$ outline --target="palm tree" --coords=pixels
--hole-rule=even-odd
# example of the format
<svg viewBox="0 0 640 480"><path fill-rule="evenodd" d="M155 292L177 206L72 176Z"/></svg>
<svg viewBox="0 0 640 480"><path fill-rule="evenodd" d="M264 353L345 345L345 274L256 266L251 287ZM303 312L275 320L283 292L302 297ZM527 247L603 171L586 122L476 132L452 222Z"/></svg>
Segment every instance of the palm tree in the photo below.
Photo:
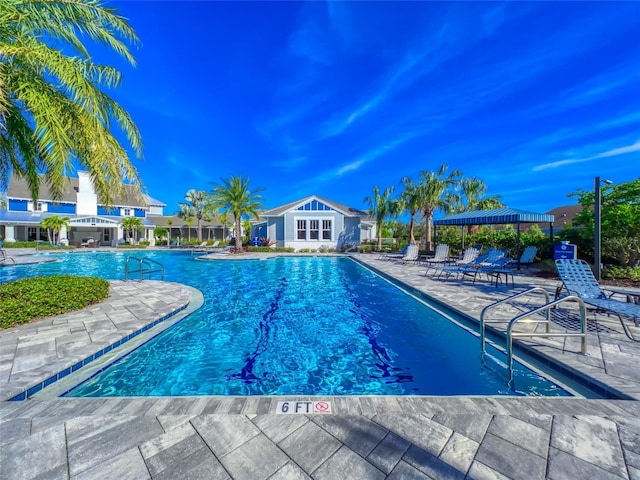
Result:
<svg viewBox="0 0 640 480"><path fill-rule="evenodd" d="M173 221L174 220L171 219L167 220L168 231L169 231L167 246L168 245L171 243L171 231L173 223Z"/></svg>
<svg viewBox="0 0 640 480"><path fill-rule="evenodd" d="M143 230L143 224L141 219L136 217L126 217L121 220L121 225L127 234L128 238L132 239L135 244L137 240L136 232Z"/></svg>
<svg viewBox="0 0 640 480"><path fill-rule="evenodd" d="M187 227L188 239L188 243L192 242L191 241L191 237L190 235L191 231L191 227L196 219L197 218L191 215L186 215L184 219L185 219L185 223Z"/></svg>
<svg viewBox="0 0 640 480"><path fill-rule="evenodd" d="M382 230L385 218L389 215L389 200L394 188L393 186L386 188L381 194L378 186L377 185L373 187L373 197L369 196L365 197L364 202L369 205L369 214L376 218L377 226L377 248L380 252L382 248Z"/></svg>
<svg viewBox="0 0 640 480"><path fill-rule="evenodd" d="M187 203L179 203L180 212L178 214L181 218L194 217L197 221L197 238L198 242L202 242L202 228L201 224L203 219L211 208L210 199L209 194L205 191L201 191L190 189L186 194L185 199Z"/></svg>
<svg viewBox="0 0 640 480"><path fill-rule="evenodd" d="M138 39L133 30L115 10L102 5L103 0L0 0L0 190L6 185L11 171L26 180L33 200L38 200L40 178L38 173L42 173L55 199L59 198L64 186L65 170L75 162L88 172L102 202L109 206L115 197L125 193L123 179L140 186L140 178L125 149L111 131L112 124L124 133L136 156L141 157L142 147L139 131L126 111L102 90L118 87L122 75L116 67L94 64L80 33L115 52L131 64L136 64L125 42L136 44Z"/></svg>
<svg viewBox="0 0 640 480"><path fill-rule="evenodd" d="M43 219L40 223L41 227L47 229L47 235L50 245L57 245L59 242L59 235L63 227L65 228L69 226L70 217L59 217L58 215L54 215Z"/></svg>
<svg viewBox="0 0 640 480"><path fill-rule="evenodd" d="M249 190L249 178L243 178L240 176L230 176L229 179L221 179L222 184L215 184L212 193L212 198L214 203L219 209L223 215L231 213L234 217L235 229L235 246L238 251L242 251L241 228L242 217L250 215L257 219L259 218L257 211L263 206L262 202L263 198L258 192L265 190L261 186L253 190Z"/></svg>
<svg viewBox="0 0 640 480"><path fill-rule="evenodd" d="M458 207L455 209L459 212L500 208L504 206L499 195L487 196L487 187L483 180L476 177L464 178L459 182L459 193L453 197L458 199ZM478 225L469 225L467 229L469 234L476 234L478 230Z"/></svg>
<svg viewBox="0 0 640 480"><path fill-rule="evenodd" d="M403 205L405 210L410 214L409 233L409 243L413 244L417 243L414 236L415 216L418 211L419 211L423 204L421 193L419 188L412 179L408 177L404 177L402 180L403 187L404 189L401 195Z"/></svg>
<svg viewBox="0 0 640 480"><path fill-rule="evenodd" d="M432 245L432 228L431 230L433 216L436 210L441 210L448 211L450 205L446 200L446 194L448 190L456 186L462 173L460 170L455 170L445 177L445 174L448 168L447 164L442 164L436 172L428 171L422 171L420 179L419 187L422 204L422 213L425 220L426 242L426 248L430 250Z"/></svg>

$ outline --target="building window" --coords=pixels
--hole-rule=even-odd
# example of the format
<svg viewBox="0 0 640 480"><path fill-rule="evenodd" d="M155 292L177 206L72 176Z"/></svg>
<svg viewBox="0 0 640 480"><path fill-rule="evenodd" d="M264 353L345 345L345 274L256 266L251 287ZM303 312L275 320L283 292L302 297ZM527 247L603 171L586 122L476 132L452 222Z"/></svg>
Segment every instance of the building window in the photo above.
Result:
<svg viewBox="0 0 640 480"><path fill-rule="evenodd" d="M112 240L110 239L111 233L111 229L109 228L104 228L103 231L103 241L108 243Z"/></svg>
<svg viewBox="0 0 640 480"><path fill-rule="evenodd" d="M296 238L299 240L306 240L306 220L297 220L297 234Z"/></svg>
<svg viewBox="0 0 640 480"><path fill-rule="evenodd" d="M28 209L29 211L40 212L47 211L46 206L47 205L40 202L34 203L29 201L28 205Z"/></svg>
<svg viewBox="0 0 640 480"><path fill-rule="evenodd" d="M331 241L333 237L333 219L311 218L305 219L296 219L296 239L299 240L318 241L323 240L327 240Z"/></svg>
<svg viewBox="0 0 640 480"><path fill-rule="evenodd" d="M35 241L39 240L39 232L39 228L37 227L28 227L27 230L27 241Z"/></svg>
<svg viewBox="0 0 640 480"><path fill-rule="evenodd" d="M319 220L309 220L309 239L312 240L319 240Z"/></svg>
<svg viewBox="0 0 640 480"><path fill-rule="evenodd" d="M132 210L129 208L123 208L123 216L129 217L127 216L132 216Z"/></svg>
<svg viewBox="0 0 640 480"><path fill-rule="evenodd" d="M325 240L331 240L332 238L332 221L330 220L322 220L322 239Z"/></svg>

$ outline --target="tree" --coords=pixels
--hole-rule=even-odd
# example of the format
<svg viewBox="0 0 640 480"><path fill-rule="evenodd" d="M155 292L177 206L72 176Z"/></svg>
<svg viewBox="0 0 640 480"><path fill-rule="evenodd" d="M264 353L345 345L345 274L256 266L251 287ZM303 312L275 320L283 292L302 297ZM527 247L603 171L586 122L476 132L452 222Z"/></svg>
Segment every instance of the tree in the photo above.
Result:
<svg viewBox="0 0 640 480"><path fill-rule="evenodd" d="M173 223L173 221L174 220L170 219L167 221L168 231L169 231L168 238L168 243L171 243L171 231Z"/></svg>
<svg viewBox="0 0 640 480"><path fill-rule="evenodd" d="M467 211L493 209L500 208L504 206L499 195L487 196L487 187L483 180L476 177L462 178L458 185L459 193L451 196L457 204L453 210L458 213ZM478 229L478 225L470 225L466 228L469 235L477 233Z"/></svg>
<svg viewBox="0 0 640 480"><path fill-rule="evenodd" d="M141 219L136 217L127 217L122 219L120 223L126 234L128 238L132 240L135 244L137 241L137 237L136 232L143 230L143 224Z"/></svg>
<svg viewBox="0 0 640 480"><path fill-rule="evenodd" d="M422 203L422 213L425 220L426 244L427 248L431 249L432 229L432 221L435 211L440 210L447 211L451 207L447 201L446 194L448 189L455 187L462 173L460 170L456 170L445 176L448 166L443 163L436 172L430 171L422 171L420 175L419 190Z"/></svg>
<svg viewBox="0 0 640 480"><path fill-rule="evenodd" d="M615 259L623 266L634 266L640 262L640 178L633 181L619 184L603 185L601 189L601 226L603 254ZM593 240L594 228L594 216L593 209L595 201L595 195L593 191L578 190L568 196L576 197L583 210L574 217L574 225L584 225L582 236Z"/></svg>
<svg viewBox="0 0 640 480"><path fill-rule="evenodd" d="M365 197L364 202L369 205L369 214L376 218L377 226L377 249L382 250L382 231L385 218L389 216L390 211L389 208L390 206L389 201L394 188L393 186L386 188L381 194L378 186L377 185L373 187L373 197L369 196Z"/></svg>
<svg viewBox="0 0 640 480"><path fill-rule="evenodd" d="M409 242L414 245L416 242L414 235L415 217L416 213L419 211L423 204L420 190L413 180L408 177L403 177L402 182L404 189L401 195L402 201L404 208L410 215L409 230Z"/></svg>
<svg viewBox="0 0 640 480"><path fill-rule="evenodd" d="M154 230L154 236L158 241L162 240L167 237L168 233L167 229L163 227L156 227Z"/></svg>
<svg viewBox="0 0 640 480"><path fill-rule="evenodd" d="M231 213L233 215L235 227L235 246L238 251L242 251L241 226L242 216L252 216L257 219L259 218L257 211L263 206L262 201L263 199L259 192L263 190L261 186L253 190L249 190L249 178L244 178L240 176L231 176L227 179L221 179L221 184L215 184L212 193L213 202L223 215Z"/></svg>
<svg viewBox="0 0 640 480"><path fill-rule="evenodd" d="M187 226L188 239L188 243L192 242L191 241L190 232L191 234L191 227L196 220L196 217L195 217L191 215L187 215L184 219Z"/></svg>
<svg viewBox="0 0 640 480"><path fill-rule="evenodd" d="M54 215L43 219L40 223L41 227L47 229L47 236L48 240L51 245L55 245L59 244L59 236L62 229L68 227L70 219L69 217L59 217L58 215Z"/></svg>
<svg viewBox="0 0 640 480"><path fill-rule="evenodd" d="M126 111L102 90L118 87L122 75L116 67L94 64L84 41L95 41L121 56L131 64L136 64L125 42L135 44L139 41L132 28L111 8L104 7L101 0L0 0L0 190L6 187L11 171L26 180L33 200L38 200L41 172L55 199L59 198L63 189L66 169L71 168L74 161L87 170L103 204L110 205L115 197L125 193L123 179L140 187L140 179L126 151L110 130L115 124L125 135L136 156L141 157L142 145L139 131Z"/></svg>
<svg viewBox="0 0 640 480"><path fill-rule="evenodd" d="M185 197L186 203L180 203L179 205L180 211L178 215L183 218L194 217L197 221L197 238L198 242L202 242L202 220L207 214L211 207L209 194L205 191L200 191L192 189L187 192Z"/></svg>

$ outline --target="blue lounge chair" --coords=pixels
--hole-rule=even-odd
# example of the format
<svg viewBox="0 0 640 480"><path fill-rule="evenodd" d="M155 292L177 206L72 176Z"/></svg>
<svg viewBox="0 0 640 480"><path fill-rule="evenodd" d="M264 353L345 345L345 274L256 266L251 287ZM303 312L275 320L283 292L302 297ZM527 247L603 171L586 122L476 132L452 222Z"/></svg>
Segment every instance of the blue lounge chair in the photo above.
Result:
<svg viewBox="0 0 640 480"><path fill-rule="evenodd" d="M595 307L604 311L616 314L620 321L624 331L628 338L635 341L640 341L633 337L628 327L624 321L622 316L632 319L638 328L640 325L640 306L633 303L629 303L610 298L594 276L589 265L584 260L564 259L560 259L555 261L556 270L564 286L570 295L574 295L578 296L587 304Z"/></svg>
<svg viewBox="0 0 640 480"><path fill-rule="evenodd" d="M527 246L524 250L519 260L519 265L524 265L528 266L534 263L537 252L537 246Z"/></svg>

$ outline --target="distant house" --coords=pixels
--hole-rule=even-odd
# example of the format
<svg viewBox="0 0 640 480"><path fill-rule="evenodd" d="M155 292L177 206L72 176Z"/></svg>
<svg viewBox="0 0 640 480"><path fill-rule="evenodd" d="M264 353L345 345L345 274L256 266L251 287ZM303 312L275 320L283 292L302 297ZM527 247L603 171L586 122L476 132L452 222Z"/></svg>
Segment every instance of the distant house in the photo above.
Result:
<svg viewBox="0 0 640 480"><path fill-rule="evenodd" d="M547 214L554 216L553 229L555 234L559 233L562 229L567 228L577 227L574 223L574 217L584 209L581 205L570 205L566 206L557 207L547 212ZM538 225L543 232L548 235L549 233L549 223L539 223Z"/></svg>
<svg viewBox="0 0 640 480"><path fill-rule="evenodd" d="M82 245L88 243L109 246L114 246L125 241L124 234L121 224L122 218L135 217L141 219L144 229L138 238L154 243L153 230L156 226L146 218L152 212L161 215L164 204L146 195L141 196L136 193L134 186L125 185L126 194L122 197L114 199L111 207L106 207L96 193L88 173L79 170L77 178L67 178L60 198L55 201L42 175L38 202L33 202L29 188L25 180L14 175L10 178L6 194L6 210L0 210L0 232L5 242L47 240L47 231L39 226L42 220L53 215L69 217L69 228L62 230L60 237L72 244Z"/></svg>
<svg viewBox="0 0 640 480"><path fill-rule="evenodd" d="M252 229L252 237L268 238L278 247L287 247L297 249L318 249L324 247L338 249L344 246L356 246L365 241L369 241L375 238L376 221L367 212L340 204L327 199L313 195L260 213L260 222L255 222Z"/></svg>

